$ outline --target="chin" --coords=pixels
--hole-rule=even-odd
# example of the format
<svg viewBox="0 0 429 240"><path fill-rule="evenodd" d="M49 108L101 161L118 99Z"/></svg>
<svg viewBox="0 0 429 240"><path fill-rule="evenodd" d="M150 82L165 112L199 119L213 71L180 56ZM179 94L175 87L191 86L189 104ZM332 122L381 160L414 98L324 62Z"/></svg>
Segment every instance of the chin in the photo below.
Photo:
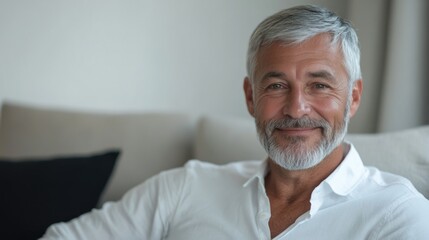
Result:
<svg viewBox="0 0 429 240"><path fill-rule="evenodd" d="M311 144L306 141L303 141L299 139L294 139L294 141L290 141L282 143L281 147L277 144L272 144L267 152L270 158L278 165L288 170L304 170L312 168L316 166L320 163L340 145L338 144L335 146L329 143L328 146L321 140Z"/></svg>

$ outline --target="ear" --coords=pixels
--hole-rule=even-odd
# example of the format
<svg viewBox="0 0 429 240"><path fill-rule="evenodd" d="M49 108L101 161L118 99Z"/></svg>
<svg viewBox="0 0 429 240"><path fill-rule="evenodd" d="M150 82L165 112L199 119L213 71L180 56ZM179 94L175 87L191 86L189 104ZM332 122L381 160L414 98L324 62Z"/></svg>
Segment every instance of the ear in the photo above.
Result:
<svg viewBox="0 0 429 240"><path fill-rule="evenodd" d="M350 114L350 118L354 116L358 109L361 101L362 92L363 88L363 83L362 79L357 79L359 80L356 80L353 87L352 92L350 97L353 99L351 99Z"/></svg>
<svg viewBox="0 0 429 240"><path fill-rule="evenodd" d="M250 115L254 116L254 103L253 94L252 83L250 82L251 80L247 76L244 80L243 86L245 97L247 108Z"/></svg>

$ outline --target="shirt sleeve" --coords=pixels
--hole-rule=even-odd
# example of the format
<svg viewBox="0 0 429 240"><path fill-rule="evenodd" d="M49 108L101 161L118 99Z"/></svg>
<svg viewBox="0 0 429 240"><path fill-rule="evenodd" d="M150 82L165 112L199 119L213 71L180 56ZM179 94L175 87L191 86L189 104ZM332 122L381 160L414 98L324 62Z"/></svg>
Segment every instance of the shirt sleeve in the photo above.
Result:
<svg viewBox="0 0 429 240"><path fill-rule="evenodd" d="M390 239L413 240L425 240L429 239L429 223L428 219L429 213L429 200L422 196L420 197L414 197L406 201L399 205L389 214L385 218L383 222L380 226L376 239Z"/></svg>
<svg viewBox="0 0 429 240"><path fill-rule="evenodd" d="M117 202L106 203L101 209L92 211L66 223L58 223L50 226L45 234L41 239L45 240L60 239L74 240L113 239L127 239L129 240L138 239L159 240L164 238L168 233L168 227L170 219L173 215L180 197L184 183L184 178L183 169L175 169L160 174L150 179L127 192L121 200Z"/></svg>

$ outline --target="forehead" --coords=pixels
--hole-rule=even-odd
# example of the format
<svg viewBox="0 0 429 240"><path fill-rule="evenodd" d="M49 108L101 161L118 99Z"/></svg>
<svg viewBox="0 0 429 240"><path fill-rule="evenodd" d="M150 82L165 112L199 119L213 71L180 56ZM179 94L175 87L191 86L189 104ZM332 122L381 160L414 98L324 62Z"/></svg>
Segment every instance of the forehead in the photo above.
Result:
<svg viewBox="0 0 429 240"><path fill-rule="evenodd" d="M256 65L254 75L256 79L263 74L269 71L275 71L279 72L288 71L298 71L297 74L304 71L327 70L331 71L334 74L339 74L346 71L344 65L343 56L340 45L337 43L333 44L329 34L319 34L301 43L291 44L285 44L279 41L270 44L261 48L256 56Z"/></svg>

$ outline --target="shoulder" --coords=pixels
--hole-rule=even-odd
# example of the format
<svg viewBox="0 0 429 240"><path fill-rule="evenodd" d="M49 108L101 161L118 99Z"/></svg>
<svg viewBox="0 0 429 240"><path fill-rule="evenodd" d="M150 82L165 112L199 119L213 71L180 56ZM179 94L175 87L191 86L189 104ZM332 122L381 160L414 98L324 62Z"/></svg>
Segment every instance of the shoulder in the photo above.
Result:
<svg viewBox="0 0 429 240"><path fill-rule="evenodd" d="M371 184L373 186L373 190L376 191L384 192L384 194L390 193L390 197L396 196L397 198L404 197L409 197L418 196L424 198L422 194L418 192L411 182L406 178L398 175L387 172L381 171L379 169L372 167L366 167L367 171L366 172L367 177L365 178L367 183Z"/></svg>
<svg viewBox="0 0 429 240"><path fill-rule="evenodd" d="M378 205L393 212L396 207L406 205L413 201L418 201L423 203L421 204L429 204L428 200L417 190L409 180L401 176L394 174L378 170L377 168L371 167L366 167L365 176L356 189L355 196L358 195L363 196L371 201L374 201L374 205Z"/></svg>
<svg viewBox="0 0 429 240"><path fill-rule="evenodd" d="M262 161L252 160L254 161L242 161L234 162L222 165L214 164L215 163L206 162L194 159L187 162L184 167L188 171L214 171L218 173L229 173L241 175L245 176L252 175L258 170L261 166Z"/></svg>
<svg viewBox="0 0 429 240"><path fill-rule="evenodd" d="M429 236L429 228L427 228L429 211L429 200L425 198L422 194L418 192L409 180L401 176L381 171L375 168L368 168L368 176L367 180L370 184L366 186L372 186L372 193L367 193L372 197L372 201L374 205L378 206L379 210L383 209L383 213L378 224L377 230L373 232L378 236L373 239L426 239L420 236Z"/></svg>
<svg viewBox="0 0 429 240"><path fill-rule="evenodd" d="M378 236L373 239L426 239L429 235L428 221L429 209L429 200L418 194L410 194L394 199L393 203L388 206L386 213L383 218L378 224L378 229L374 233Z"/></svg>
<svg viewBox="0 0 429 240"><path fill-rule="evenodd" d="M189 180L198 179L198 182L203 183L206 181L227 182L236 182L242 184L257 173L263 166L263 161L244 161L234 162L222 165L215 164L198 160L190 160L183 168L183 172Z"/></svg>
<svg viewBox="0 0 429 240"><path fill-rule="evenodd" d="M227 182L236 182L242 184L246 181L262 168L263 168L263 161L259 161L255 160L251 161L242 161L221 165L211 163L198 160L189 160L184 166L177 168L163 171L149 179L139 186L138 188L147 187L155 187L159 189L176 190L182 189L184 186L188 187L192 185L204 185L205 183L214 182L220 183Z"/></svg>
<svg viewBox="0 0 429 240"><path fill-rule="evenodd" d="M222 165L218 165L197 160L189 160L183 167L162 172L154 178L158 183L158 190L164 198L173 199L181 206L177 211L182 213L194 211L197 206L204 207L210 202L212 206L223 206L231 201L232 196L239 198L247 193L243 185L260 169L262 161L246 161L238 162ZM206 196L203 198L200 196Z"/></svg>

